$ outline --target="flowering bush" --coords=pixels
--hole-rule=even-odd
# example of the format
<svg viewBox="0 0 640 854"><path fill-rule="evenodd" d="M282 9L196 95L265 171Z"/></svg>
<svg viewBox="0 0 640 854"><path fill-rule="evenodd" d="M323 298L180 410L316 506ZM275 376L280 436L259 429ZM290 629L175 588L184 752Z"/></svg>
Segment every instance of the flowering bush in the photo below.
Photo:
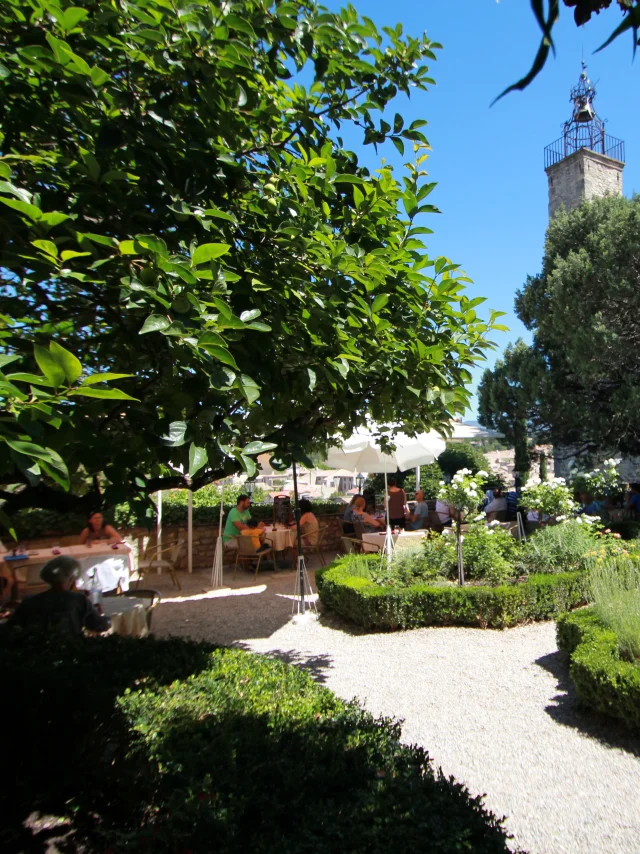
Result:
<svg viewBox="0 0 640 854"><path fill-rule="evenodd" d="M474 476L469 469L463 468L454 475L451 482L447 484L443 481L440 482L439 500L458 511L461 519L480 506L483 497L482 486L489 473L485 471L478 471Z"/></svg>
<svg viewBox="0 0 640 854"><path fill-rule="evenodd" d="M557 477L549 481L541 481L532 479L522 489L520 504L525 510L533 510L544 516L551 517L558 521L564 521L578 506L571 496L570 490L566 485L564 478Z"/></svg>
<svg viewBox="0 0 640 854"><path fill-rule="evenodd" d="M574 491L580 493L587 493L595 497L602 497L620 494L623 490L623 484L618 471L619 462L612 458L603 463L602 468L597 468L589 472L577 472L572 479L571 484Z"/></svg>
<svg viewBox="0 0 640 854"><path fill-rule="evenodd" d="M483 514L476 518L462 538L462 554L466 575L474 580L481 579L491 585L500 584L515 574L513 566L514 560L520 549L518 541L496 521L486 526ZM450 577L454 577L457 570L457 556L455 539L444 534L440 539L445 541L446 545L441 551L441 567Z"/></svg>

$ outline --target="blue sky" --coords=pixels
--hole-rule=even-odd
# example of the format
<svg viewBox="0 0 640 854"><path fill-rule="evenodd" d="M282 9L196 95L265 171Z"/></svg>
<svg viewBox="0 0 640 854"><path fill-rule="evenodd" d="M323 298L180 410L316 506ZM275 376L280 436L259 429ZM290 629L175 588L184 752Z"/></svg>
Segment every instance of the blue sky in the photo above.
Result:
<svg viewBox="0 0 640 854"><path fill-rule="evenodd" d="M633 63L631 37L627 33L599 54L592 55L622 19L616 8L593 18L586 27L576 28L571 11L561 3L561 19L556 31L557 58L550 58L543 72L524 93L512 93L490 108L493 98L530 68L540 37L527 0L424 0L420 4L407 0L354 0L358 12L373 19L378 26L402 23L405 33L420 35L425 29L430 37L444 46L431 70L437 84L428 91L397 99L393 106L408 121L419 118L428 119L427 135L433 151L427 164L431 180L439 182L430 199L443 213L422 218L435 233L429 238L429 255L444 255L461 264L474 283L469 296L487 296L486 306L507 312L504 321L511 332L494 335L498 348L485 365L475 371L476 384L486 366L491 366L509 341L530 336L513 313L514 293L530 275L540 271L547 217L547 180L543 166L543 147L561 136L562 124L570 115L569 90L578 80L582 50L588 65L587 73L597 89L596 107L601 118L608 120L607 132L626 141L626 165L623 176L625 196L640 191L640 126L639 95L640 57ZM371 147L357 149L362 162L374 169L382 155L398 167L403 160L389 144L377 156ZM325 0L325 4L334 9L345 4Z"/></svg>

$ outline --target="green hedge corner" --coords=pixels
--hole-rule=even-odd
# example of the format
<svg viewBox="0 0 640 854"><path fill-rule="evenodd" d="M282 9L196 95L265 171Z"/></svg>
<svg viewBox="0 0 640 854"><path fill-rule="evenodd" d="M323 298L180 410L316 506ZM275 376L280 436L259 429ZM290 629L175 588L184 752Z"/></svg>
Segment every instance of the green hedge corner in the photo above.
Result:
<svg viewBox="0 0 640 854"><path fill-rule="evenodd" d="M628 728L636 731L640 730L640 663L625 660L620 656L617 635L599 619L592 608L585 608L570 614L561 615L557 622L557 637L558 647L570 655L570 673L578 698L586 705L596 711L621 720Z"/></svg>
<svg viewBox="0 0 640 854"><path fill-rule="evenodd" d="M0 850L33 850L21 824L29 814L60 816L68 822L60 829L88 852L146 851L155 854L229 854L297 852L375 852L398 854L415 851L508 854L508 836L499 820L460 784L437 771L423 748L401 744L399 722L371 716L354 701L345 703L299 668L263 656L177 639L55 639L12 633L0 636L6 691L2 702L12 730L3 753L3 776L12 782L0 792L0 807L5 818L0 828Z"/></svg>
<svg viewBox="0 0 640 854"><path fill-rule="evenodd" d="M365 577L349 575L349 556L339 558L330 565L316 571L316 581L320 598L327 608L369 630L393 630L432 626L460 625L487 628L504 628L532 621L547 620L589 601L589 586L587 574L580 572L530 575L526 581L493 587L470 585L460 587L455 585L437 586L418 584L406 588L384 587ZM372 555L369 559L372 563L380 560L380 555Z"/></svg>

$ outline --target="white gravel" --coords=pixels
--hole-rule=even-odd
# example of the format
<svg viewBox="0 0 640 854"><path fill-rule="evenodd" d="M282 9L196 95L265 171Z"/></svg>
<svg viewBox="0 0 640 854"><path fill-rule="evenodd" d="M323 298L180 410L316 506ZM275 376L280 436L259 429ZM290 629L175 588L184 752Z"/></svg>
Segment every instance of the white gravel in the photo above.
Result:
<svg viewBox="0 0 640 854"><path fill-rule="evenodd" d="M241 570L231 589L204 594L208 579L204 575L189 577L182 594L171 594L169 580L161 577L159 586L167 597L154 613L154 631L233 645L263 653L271 653L307 668L315 678L346 699L358 697L371 712L404 719L403 740L423 745L439 767L467 785L472 793L486 793L487 806L506 819L515 844L534 854L638 854L640 847L640 739L634 739L614 724L577 711L563 656L557 651L553 622L502 631L456 628L435 628L383 634L366 634L328 614L317 620L292 621L290 617L294 579L292 573L263 573L256 582Z"/></svg>

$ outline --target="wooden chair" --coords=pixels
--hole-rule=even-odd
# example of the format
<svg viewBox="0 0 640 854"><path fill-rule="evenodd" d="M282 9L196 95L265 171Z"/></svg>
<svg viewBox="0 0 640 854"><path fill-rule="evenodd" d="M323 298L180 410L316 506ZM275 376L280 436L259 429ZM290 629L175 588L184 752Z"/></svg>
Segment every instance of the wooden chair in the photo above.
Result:
<svg viewBox="0 0 640 854"><path fill-rule="evenodd" d="M180 591L182 588L177 575L177 568L183 552L185 541L181 540L176 543L162 547L156 545L147 547L142 560L138 564L138 578L136 582L137 587L147 574L154 569L167 570L171 577L173 583ZM166 555L166 557L159 557L162 555Z"/></svg>
<svg viewBox="0 0 640 854"><path fill-rule="evenodd" d="M161 595L159 591L150 588L146 589L140 589L125 591L117 594L113 593L104 594L105 597L109 597L120 596L132 598L137 598L145 600L144 605L148 628L151 629L152 617L152 611L161 600Z"/></svg>
<svg viewBox="0 0 640 854"><path fill-rule="evenodd" d="M342 544L345 554L363 554L363 543L361 539L343 536L341 539Z"/></svg>
<svg viewBox="0 0 640 854"><path fill-rule="evenodd" d="M320 526L317 530L317 539L315 544L304 546L304 538L305 534L303 532L303 555L308 553L317 555L322 565L326 566L326 561L324 556L325 540L328 533L328 526ZM306 536L315 533L314 530L306 533Z"/></svg>
<svg viewBox="0 0 640 854"><path fill-rule="evenodd" d="M253 538L247 535L239 534L237 538L238 546L233 573L233 577L235 580L237 567L239 562L249 564L256 562L255 575L256 580L258 574L262 558L268 555L272 561L274 556L272 546L257 552Z"/></svg>

